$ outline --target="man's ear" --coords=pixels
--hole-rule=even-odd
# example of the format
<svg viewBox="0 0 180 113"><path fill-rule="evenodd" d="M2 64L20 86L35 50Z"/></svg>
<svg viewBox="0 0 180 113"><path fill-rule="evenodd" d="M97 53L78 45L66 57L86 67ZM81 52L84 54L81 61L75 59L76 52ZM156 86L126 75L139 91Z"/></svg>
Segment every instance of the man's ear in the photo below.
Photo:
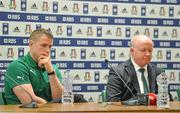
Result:
<svg viewBox="0 0 180 113"><path fill-rule="evenodd" d="M135 50L134 49L133 47L130 47L130 51L131 53Z"/></svg>
<svg viewBox="0 0 180 113"><path fill-rule="evenodd" d="M33 44L33 41L31 40L29 40L29 46L30 48Z"/></svg>

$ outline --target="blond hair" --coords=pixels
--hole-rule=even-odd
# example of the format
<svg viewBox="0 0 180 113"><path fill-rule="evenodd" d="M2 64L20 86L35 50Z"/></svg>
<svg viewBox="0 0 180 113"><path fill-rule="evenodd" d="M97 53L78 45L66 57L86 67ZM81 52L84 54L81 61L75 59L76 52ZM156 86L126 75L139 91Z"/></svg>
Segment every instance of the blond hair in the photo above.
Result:
<svg viewBox="0 0 180 113"><path fill-rule="evenodd" d="M53 39L53 35L47 30L42 28L43 29L37 29L32 32L29 39L30 40L36 41L37 39L43 35L46 35L48 38Z"/></svg>

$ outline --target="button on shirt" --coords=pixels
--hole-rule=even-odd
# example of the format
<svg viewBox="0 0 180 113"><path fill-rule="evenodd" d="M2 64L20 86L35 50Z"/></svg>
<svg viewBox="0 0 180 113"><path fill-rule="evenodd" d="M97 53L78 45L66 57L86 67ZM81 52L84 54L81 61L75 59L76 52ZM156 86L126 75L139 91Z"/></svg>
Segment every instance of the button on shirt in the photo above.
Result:
<svg viewBox="0 0 180 113"><path fill-rule="evenodd" d="M133 60L132 58L131 60L134 66L136 73L139 85L140 89L140 92L143 93L144 93L143 80L142 82L141 74L142 74L139 70L140 68L144 68L145 69L144 74L147 84L149 90L148 74L147 68L147 64L145 67L139 67Z"/></svg>

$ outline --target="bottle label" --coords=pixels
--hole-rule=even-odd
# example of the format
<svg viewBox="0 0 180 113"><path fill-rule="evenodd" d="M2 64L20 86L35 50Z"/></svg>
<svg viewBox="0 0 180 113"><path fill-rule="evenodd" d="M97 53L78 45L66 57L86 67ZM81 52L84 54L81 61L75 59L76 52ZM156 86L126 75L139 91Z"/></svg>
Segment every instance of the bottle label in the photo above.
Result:
<svg viewBox="0 0 180 113"><path fill-rule="evenodd" d="M62 103L65 104L70 104L74 103L74 97L72 92L64 92L62 98Z"/></svg>
<svg viewBox="0 0 180 113"><path fill-rule="evenodd" d="M166 72L162 72L161 74L157 76L156 81L157 79L158 88L157 103L157 107L160 108L169 108L170 106L169 98L168 89L168 79L166 74L164 73Z"/></svg>

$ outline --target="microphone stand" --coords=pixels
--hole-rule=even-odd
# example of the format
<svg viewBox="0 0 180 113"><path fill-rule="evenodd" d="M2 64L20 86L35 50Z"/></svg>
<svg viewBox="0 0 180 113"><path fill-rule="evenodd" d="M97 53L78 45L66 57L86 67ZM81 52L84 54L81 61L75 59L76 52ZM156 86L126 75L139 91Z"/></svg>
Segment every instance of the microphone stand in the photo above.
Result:
<svg viewBox="0 0 180 113"><path fill-rule="evenodd" d="M145 94L139 94L135 96L130 88L122 78L113 67L106 58L105 61L105 62L109 63L108 64L112 69L118 76L119 78L123 83L129 91L133 97L125 101L121 101L122 105L149 105L149 99L147 95Z"/></svg>
<svg viewBox="0 0 180 113"><path fill-rule="evenodd" d="M33 99L30 93L25 89L21 86L20 86L18 82L17 82L9 76L7 75L5 76L8 78L17 85L19 85L19 87L23 89L30 97L31 98L31 102L29 103L23 104L18 107L22 108L38 108L37 102L33 101Z"/></svg>

